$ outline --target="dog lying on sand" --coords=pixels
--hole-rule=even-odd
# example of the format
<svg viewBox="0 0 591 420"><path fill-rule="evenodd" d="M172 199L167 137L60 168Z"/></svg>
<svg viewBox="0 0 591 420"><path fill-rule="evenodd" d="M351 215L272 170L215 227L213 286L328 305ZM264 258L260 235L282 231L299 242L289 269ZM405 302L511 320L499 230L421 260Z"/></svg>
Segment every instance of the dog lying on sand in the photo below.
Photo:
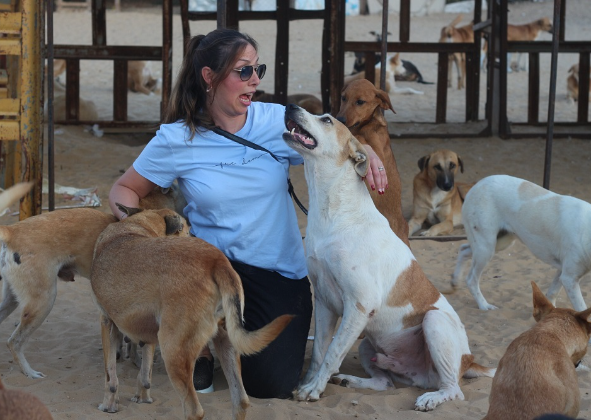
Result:
<svg viewBox="0 0 591 420"><path fill-rule="evenodd" d="M508 347L498 366L497 371L493 379L489 400L489 410L483 420L512 420L533 419L548 412L575 417L579 414L580 393L576 368L586 353L591 331L591 308L580 312L569 309L557 308L547 299L534 282L531 282L533 290L533 315L537 323L533 327L516 338Z"/></svg>
<svg viewBox="0 0 591 420"><path fill-rule="evenodd" d="M475 363L462 322L452 307L426 277L408 247L389 227L387 220L376 208L362 179L367 173L369 161L365 147L354 137L346 126L328 114L313 116L295 105L287 105L285 116L287 132L282 135L287 144L302 154L310 201L305 247L309 276L314 285L315 337L310 367L294 393L294 398L301 401L319 399L332 375L336 374L345 356L362 332L366 335L359 347L361 363L370 378L336 375L331 382L346 386L384 391L392 388L395 381L432 390L418 397L414 409L422 411L432 410L445 401L464 398L459 383L461 377L493 376L495 369L484 367ZM343 317L337 330L338 318Z"/></svg>
<svg viewBox="0 0 591 420"><path fill-rule="evenodd" d="M280 334L292 319L292 315L283 315L259 330L248 332L243 326L244 295L240 278L222 252L199 238L189 236L189 230L183 218L172 210L140 210L117 205L128 217L106 228L97 239L91 275L91 284L94 297L101 314L101 332L106 376L104 398L99 410L112 413L118 410L118 380L116 370L116 353L119 331L143 348L142 366L138 375L138 390L133 400L139 403L152 401L150 394L152 364L155 345L160 343L161 355L172 384L181 399L186 419L202 419L204 415L193 384L193 367L202 348L212 339L229 385L235 419L244 419L249 402L241 380L239 355L255 354L263 349Z"/></svg>

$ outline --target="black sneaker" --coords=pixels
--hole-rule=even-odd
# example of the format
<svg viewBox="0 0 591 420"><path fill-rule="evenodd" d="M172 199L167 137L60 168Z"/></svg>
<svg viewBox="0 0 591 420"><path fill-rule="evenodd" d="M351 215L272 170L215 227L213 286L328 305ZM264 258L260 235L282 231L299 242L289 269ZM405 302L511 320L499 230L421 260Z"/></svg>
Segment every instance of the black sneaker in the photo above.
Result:
<svg viewBox="0 0 591 420"><path fill-rule="evenodd" d="M214 391L213 382L214 362L212 357L211 361L208 357L199 357L196 362L193 375L193 383L196 391L200 393L210 393Z"/></svg>

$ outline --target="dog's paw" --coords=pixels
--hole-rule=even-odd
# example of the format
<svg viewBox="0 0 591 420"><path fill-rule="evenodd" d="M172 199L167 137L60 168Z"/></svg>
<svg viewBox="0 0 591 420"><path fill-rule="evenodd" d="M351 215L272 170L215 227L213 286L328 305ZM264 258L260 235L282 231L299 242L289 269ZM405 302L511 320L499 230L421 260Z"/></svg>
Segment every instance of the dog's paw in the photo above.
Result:
<svg viewBox="0 0 591 420"><path fill-rule="evenodd" d="M39 379L44 378L47 376L41 372L36 371L32 369L28 370L30 371L24 372L26 376L32 379Z"/></svg>
<svg viewBox="0 0 591 420"><path fill-rule="evenodd" d="M484 310L494 310L498 309L498 307L494 305L490 304L486 302L484 304L480 305L479 304L479 309Z"/></svg>
<svg viewBox="0 0 591 420"><path fill-rule="evenodd" d="M350 382L349 381L349 380L343 377L340 377L343 375L339 375L331 377L330 382L330 383L344 387L349 387Z"/></svg>
<svg viewBox="0 0 591 420"><path fill-rule="evenodd" d="M440 391L430 392L426 393L417 398L415 405L415 411L431 411L444 402L449 401L456 399L464 400L464 396L458 386L456 389L439 390Z"/></svg>
<svg viewBox="0 0 591 420"><path fill-rule="evenodd" d="M153 400L151 397L143 397L139 395L135 395L135 396L131 398L131 401L139 404L144 403L152 404Z"/></svg>
<svg viewBox="0 0 591 420"><path fill-rule="evenodd" d="M294 398L299 401L319 401L322 390L317 389L312 383L308 383L298 387L294 392Z"/></svg>

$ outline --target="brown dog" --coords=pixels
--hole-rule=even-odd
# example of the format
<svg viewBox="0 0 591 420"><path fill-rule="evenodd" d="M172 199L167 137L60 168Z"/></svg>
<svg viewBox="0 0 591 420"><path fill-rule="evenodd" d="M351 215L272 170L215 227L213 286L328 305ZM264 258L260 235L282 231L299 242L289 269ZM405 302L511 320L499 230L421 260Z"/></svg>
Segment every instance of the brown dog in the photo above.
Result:
<svg viewBox="0 0 591 420"><path fill-rule="evenodd" d="M315 96L311 94L295 94L287 96L287 103L293 103L305 109L309 112L315 115L319 115L323 114L323 110L322 101ZM262 90L256 90L252 100L261 102L270 103L274 102L273 95Z"/></svg>
<svg viewBox="0 0 591 420"><path fill-rule="evenodd" d="M464 168L462 160L455 152L448 150L438 150L419 159L418 164L420 171L413 179L413 214L408 224L410 236L420 229L426 219L432 226L427 230L421 233L422 236L437 236L451 233L454 227L462 224L461 211L465 195L474 184L457 183L454 178L459 169L463 174Z"/></svg>
<svg viewBox="0 0 591 420"><path fill-rule="evenodd" d="M128 61L128 88L133 92L143 93L147 95L153 95L160 87L161 79L155 79L152 75L149 64L145 61Z"/></svg>
<svg viewBox="0 0 591 420"><path fill-rule="evenodd" d="M542 32L552 33L553 28L549 18L545 17L526 24L517 25L507 24L507 41L533 41L537 40ZM516 63L511 63L511 57L509 53L508 64L511 70L519 71L520 70L527 70L527 62L526 60L522 66L521 64L523 53L519 52Z"/></svg>
<svg viewBox="0 0 591 420"><path fill-rule="evenodd" d="M464 15L459 15L448 25L441 29L440 38L439 42L456 43L465 43L474 42L473 22L467 25L460 27L455 27L462 19ZM458 76L458 89L461 89L465 87L465 81L466 73L465 64L466 66L465 54L461 53L453 53L449 55L448 82L448 87L452 87L452 68L454 63L455 63Z"/></svg>
<svg viewBox="0 0 591 420"><path fill-rule="evenodd" d="M5 420L52 420L52 416L46 406L35 396L24 391L15 389L7 390L0 379L0 419Z"/></svg>
<svg viewBox="0 0 591 420"><path fill-rule="evenodd" d="M173 386L181 398L186 419L202 419L204 414L193 385L193 367L201 349L212 339L229 384L235 419L244 419L249 402L242 383L238 355L256 354L273 341L292 319L292 315L282 315L260 330L249 332L242 326L244 302L244 296L240 278L222 252L199 238L191 237L184 219L172 210L148 210L132 209L118 205L128 216L122 221L107 227L97 240L91 276L91 283L96 302L101 312L101 331L106 375L104 399L98 409L115 413L118 409L118 381L116 371L116 354L118 330L143 347L142 367L138 376L138 391L133 400L137 402L152 402L149 394L154 347L159 343L166 369Z"/></svg>
<svg viewBox="0 0 591 420"><path fill-rule="evenodd" d="M387 219L392 230L408 245L408 225L402 214L401 201L401 182L394 155L391 146L387 123L382 113L383 110L390 110L395 113L388 94L377 88L365 79L359 79L344 87L341 96L341 104L337 119L345 124L351 132L361 143L370 145L383 162L387 175L389 187L385 194L379 195L377 191L370 191L372 199L378 209Z"/></svg>
<svg viewBox="0 0 591 420"><path fill-rule="evenodd" d="M572 102L572 101L577 102L579 97L579 64L575 64L568 70L567 83L567 93L566 97L567 101ZM591 100L591 76L590 79L589 91L590 93L589 97Z"/></svg>
<svg viewBox="0 0 591 420"><path fill-rule="evenodd" d="M575 369L587 351L588 342L591 335L591 308L578 312L571 309L555 308L533 281L533 315L538 324L519 336L509 345L505 354L501 359L494 377L489 398L490 408L484 420L513 420L531 419L546 413L555 413L575 417L579 414L580 394L577 375Z"/></svg>
<svg viewBox="0 0 591 420"><path fill-rule="evenodd" d="M0 255L0 275L3 280L3 299L0 305L0 324L20 305L22 309L20 322L8 341L8 346L15 361L25 375L31 378L41 378L45 375L32 369L26 359L23 352L28 339L43 322L50 312L56 299L58 279L66 281L73 281L76 274L86 278L90 278L90 272L94 247L97 237L107 225L117 221L115 217L90 208L74 208L76 209L59 210L31 217L13 225L0 226L0 241L2 248ZM182 196L174 188L163 194L160 188L157 188L141 201L142 208L169 208L174 209L182 205ZM17 187L11 188L0 196L0 207L4 198L13 195L12 200L21 196L29 186L20 186L21 191L17 193Z"/></svg>
<svg viewBox="0 0 591 420"><path fill-rule="evenodd" d="M31 217L12 225L0 227L0 240L2 244L2 251L0 255L0 272L3 282L3 299L0 305L0 323L4 321L19 305L22 309L20 322L8 341L8 346L15 361L25 375L31 378L41 378L45 375L32 369L23 354L24 346L31 335L43 322L52 309L57 293L57 280L74 281L75 273L89 278L94 246L97 237L107 225L117 221L115 217L90 208L74 208L76 209L59 210Z"/></svg>

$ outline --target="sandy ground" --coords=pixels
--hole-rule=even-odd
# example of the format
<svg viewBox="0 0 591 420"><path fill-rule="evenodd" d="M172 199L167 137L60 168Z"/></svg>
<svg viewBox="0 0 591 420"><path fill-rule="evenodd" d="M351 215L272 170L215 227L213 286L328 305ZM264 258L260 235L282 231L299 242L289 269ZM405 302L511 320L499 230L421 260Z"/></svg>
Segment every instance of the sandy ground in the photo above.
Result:
<svg viewBox="0 0 591 420"><path fill-rule="evenodd" d="M137 369L129 360L118 363L121 401L119 414L100 413L96 407L102 400L104 379L98 312L91 298L89 280L79 277L74 283L59 283L56 303L50 315L29 342L26 354L31 365L47 375L45 379L31 380L22 375L6 348L0 354L0 372L6 387L26 390L36 395L48 406L55 419L108 419L183 418L180 402L171 385L161 359L155 363L152 389L153 405L130 402L135 390ZM496 366L509 343L522 332L533 325L530 281L535 280L546 291L554 272L519 243L494 258L483 274L481 285L484 296L500 310L481 312L463 283L456 293L446 296L464 323L476 361L486 366ZM323 398L318 402L304 403L287 400L252 400L248 418L275 419L416 419L481 419L487 411L491 378L462 380L465 401L448 402L429 413L413 412L414 400L425 391L416 388L401 386L385 392L350 389L328 384ZM463 157L465 171L457 180L468 182L493 174L510 174L541 184L544 170L544 139L502 141L498 138L450 139L393 140L392 145L398 164L403 187L402 202L405 217L410 217L412 202L412 179L418 171L417 162L420 157L440 148L452 149ZM55 160L56 183L81 188L95 187L103 205L100 209L108 213L107 196L111 185L133 161L151 136L146 134L93 136L83 127L56 127ZM550 189L591 202L591 188L588 171L591 166L591 146L584 140L564 139L554 141ZM320 95L320 21L291 22L290 93L305 92ZM150 8L107 12L108 44L158 45L161 41L161 10ZM424 271L439 290L447 291L461 241L445 242L412 240L412 249ZM81 96L94 102L101 119L108 119L112 111L112 63L100 61L85 61L81 67ZM388 116L395 122L434 121L436 85L422 86L414 83L407 85L425 91L424 95L392 95L392 101L398 114ZM55 15L55 42L89 44L91 40L90 13L64 10ZM240 27L260 42L261 61L269 65L268 75L260 88L273 91L274 22L246 22ZM209 419L230 418L231 406L227 384L220 369L215 374L216 393L199 396ZM439 14L412 19L410 40L437 41L440 28L454 19L455 15ZM584 0L570 0L567 9L567 39L584 39L591 11ZM576 107L564 101L566 71L578 59L575 55L560 54L556 120L576 120ZM510 74L511 118L517 121L526 119L527 73ZM510 4L509 22L521 23L552 14L552 2ZM159 96L147 96L129 93L130 119L158 119ZM348 17L346 35L350 40L370 40L369 31L380 27L380 16ZM435 55L409 53L405 58L415 62L427 80L436 81ZM581 369L579 376L582 399L580 417L591 418L591 374ZM463 93L450 89L449 120L460 121L463 117ZM363 376L356 346L348 353L340 372ZM178 72L181 51L180 19L177 13L174 18L173 69ZM307 202L306 187L301 168L295 168L291 176L299 197ZM6 342L20 316L18 309L0 327L0 341ZM541 119L546 116L548 68L542 71ZM213 22L192 22L192 34L206 32L214 28ZM581 281L584 298L589 301L589 278ZM390 18L392 37L397 40L397 16ZM571 306L563 291L558 298L558 306ZM2 224L15 223L16 216L4 215L0 220ZM304 233L306 218L299 212L301 229ZM549 56L542 55L543 66L549 63ZM351 67L353 58L347 56L347 69ZM159 74L158 63L153 63L154 73ZM57 204L69 204L61 196ZM460 235L464 232L460 227L454 233Z"/></svg>

